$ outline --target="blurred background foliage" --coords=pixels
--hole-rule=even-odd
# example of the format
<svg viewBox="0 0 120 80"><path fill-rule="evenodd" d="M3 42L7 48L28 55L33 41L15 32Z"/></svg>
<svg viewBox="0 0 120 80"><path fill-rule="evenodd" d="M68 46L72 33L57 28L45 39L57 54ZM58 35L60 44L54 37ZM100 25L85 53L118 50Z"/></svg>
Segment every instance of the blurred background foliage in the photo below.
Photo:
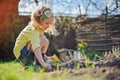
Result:
<svg viewBox="0 0 120 80"><path fill-rule="evenodd" d="M73 17L63 16L65 17L61 16L58 16L60 17L56 17L56 21L55 25L57 30L58 30L59 35L57 37L59 41L58 40L59 44L58 42L59 48L66 48L71 49L75 49L76 45L75 36L76 38L75 33L77 32L77 28L76 30L77 26L75 23L74 25L72 21Z"/></svg>
<svg viewBox="0 0 120 80"><path fill-rule="evenodd" d="M30 20L30 16L22 16L18 15L18 5L20 0L0 0L0 31L0 61L7 61L14 60L15 58L13 54L13 49L15 42L16 38L20 32L27 24ZM75 39L76 38L76 34L82 26L79 24L74 23L74 17L66 16L55 16L56 20L55 26L58 31L59 35L57 36L51 35L47 36L48 38L52 43L51 45L50 43L49 49L50 49L57 50L55 49L65 48L77 50L77 43ZM120 6L119 5L119 0L115 0L116 4L116 7L112 10L113 11L110 13L119 11ZM105 11L100 13L102 13L108 15L109 10L111 11L109 8L110 7L105 6L107 7L103 10ZM85 9L86 14L89 7L89 5L88 4L85 8ZM38 4L38 1L40 0L35 0L32 2ZM96 8L97 9L99 5L98 5L94 3L94 5ZM88 0L92 3L93 4L92 0ZM42 1L45 2L49 0L47 0ZM55 47L53 49L52 45ZM98 10L100 11L99 8ZM107 11L108 9L108 13ZM53 45L54 43L55 45ZM106 4L107 6L107 3Z"/></svg>

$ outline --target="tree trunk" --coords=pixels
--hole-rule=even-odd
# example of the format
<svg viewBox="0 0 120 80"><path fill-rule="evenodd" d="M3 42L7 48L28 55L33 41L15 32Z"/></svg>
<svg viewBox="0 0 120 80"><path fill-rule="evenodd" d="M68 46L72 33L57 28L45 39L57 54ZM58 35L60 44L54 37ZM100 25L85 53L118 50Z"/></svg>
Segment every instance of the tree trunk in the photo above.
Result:
<svg viewBox="0 0 120 80"><path fill-rule="evenodd" d="M3 24L1 23L7 23L7 21L6 21L8 18L9 16L10 18L11 14L18 14L18 6L19 0L0 0L0 26L2 26ZM0 27L0 28L1 28L2 27Z"/></svg>
<svg viewBox="0 0 120 80"><path fill-rule="evenodd" d="M11 60L11 57L13 60L14 55L13 57L12 51L13 47L11 47L11 45L14 46L10 43L14 43L13 42L12 38L14 34L12 33L14 33L14 29L15 25L13 24L16 24L15 20L18 20L18 6L19 0L0 0L0 52L1 52L0 56L0 60L7 60L7 61Z"/></svg>

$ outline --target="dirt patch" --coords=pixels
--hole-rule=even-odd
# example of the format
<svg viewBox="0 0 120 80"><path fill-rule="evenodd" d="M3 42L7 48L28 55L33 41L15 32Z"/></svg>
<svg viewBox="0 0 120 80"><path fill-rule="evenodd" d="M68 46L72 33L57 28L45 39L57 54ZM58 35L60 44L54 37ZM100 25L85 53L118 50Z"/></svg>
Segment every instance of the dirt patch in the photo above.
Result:
<svg viewBox="0 0 120 80"><path fill-rule="evenodd" d="M59 66L59 70L67 69L68 71L67 76L70 77L74 76L78 77L80 76L84 78L86 74L90 74L90 76L91 76L98 79L103 80L103 79L106 80L120 80L120 54L118 53L111 53L106 55L100 59L96 61L88 61L88 62L84 60L71 60L67 62L61 63Z"/></svg>

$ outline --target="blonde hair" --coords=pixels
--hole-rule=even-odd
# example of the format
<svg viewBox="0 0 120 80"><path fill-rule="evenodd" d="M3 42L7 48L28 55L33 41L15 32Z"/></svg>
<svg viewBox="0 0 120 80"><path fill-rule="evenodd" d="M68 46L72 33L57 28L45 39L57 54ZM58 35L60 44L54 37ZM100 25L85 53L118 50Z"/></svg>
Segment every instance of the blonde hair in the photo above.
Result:
<svg viewBox="0 0 120 80"><path fill-rule="evenodd" d="M34 28L40 30L41 32L49 32L53 34L56 34L56 30L54 24L55 23L55 18L54 17L52 17L54 20L52 24L50 24L49 28L47 30L44 31L43 29L43 26L41 26L41 22L42 22L41 17L44 15L44 12L42 11L44 7L46 10L49 10L52 12L51 8L48 5L45 5L43 4L43 5L40 5L34 10L33 13L31 14L31 21ZM53 14L53 13L52 14Z"/></svg>
<svg viewBox="0 0 120 80"><path fill-rule="evenodd" d="M59 35L59 34L55 27L55 18L52 25L51 23L50 26L45 32L52 34L56 36Z"/></svg>

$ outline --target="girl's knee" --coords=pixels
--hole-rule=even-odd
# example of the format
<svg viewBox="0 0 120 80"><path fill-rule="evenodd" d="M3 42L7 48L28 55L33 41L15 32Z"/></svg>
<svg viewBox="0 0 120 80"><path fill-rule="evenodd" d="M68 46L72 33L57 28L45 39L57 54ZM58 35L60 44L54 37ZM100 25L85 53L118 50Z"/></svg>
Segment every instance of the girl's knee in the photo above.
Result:
<svg viewBox="0 0 120 80"><path fill-rule="evenodd" d="M40 36L40 45L43 46L48 46L49 44L49 40L44 36Z"/></svg>
<svg viewBox="0 0 120 80"><path fill-rule="evenodd" d="M47 39L45 39L43 43L43 46L48 46L49 44L49 40Z"/></svg>
<svg viewBox="0 0 120 80"><path fill-rule="evenodd" d="M49 45L49 40L47 38L45 41L46 45Z"/></svg>

